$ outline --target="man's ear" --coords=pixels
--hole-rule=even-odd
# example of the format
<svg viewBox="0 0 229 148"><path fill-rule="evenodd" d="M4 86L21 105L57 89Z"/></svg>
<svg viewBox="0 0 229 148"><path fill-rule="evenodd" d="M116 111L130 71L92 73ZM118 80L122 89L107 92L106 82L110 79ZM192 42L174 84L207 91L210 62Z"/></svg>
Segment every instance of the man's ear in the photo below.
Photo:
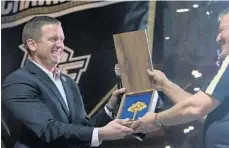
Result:
<svg viewBox="0 0 229 148"><path fill-rule="evenodd" d="M27 45L29 49L33 52L35 52L37 48L37 46L36 41L32 39L28 39L27 41Z"/></svg>

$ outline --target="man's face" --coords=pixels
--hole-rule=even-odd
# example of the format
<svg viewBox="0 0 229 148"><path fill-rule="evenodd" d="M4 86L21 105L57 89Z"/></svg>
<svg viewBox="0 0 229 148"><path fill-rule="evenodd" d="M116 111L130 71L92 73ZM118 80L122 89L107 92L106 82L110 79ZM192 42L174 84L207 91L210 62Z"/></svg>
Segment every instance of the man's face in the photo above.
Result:
<svg viewBox="0 0 229 148"><path fill-rule="evenodd" d="M219 44L221 49L218 52L218 56L219 60L224 60L224 59L228 54L229 56L229 14L224 16L223 16L220 21L219 30L218 37L217 35L216 42Z"/></svg>
<svg viewBox="0 0 229 148"><path fill-rule="evenodd" d="M60 61L64 48L64 37L63 28L62 30L61 24L48 24L50 25L46 25L42 26L41 31L40 38L36 43L36 45L35 58L39 60L44 66L48 66L48 67L52 66L56 66Z"/></svg>

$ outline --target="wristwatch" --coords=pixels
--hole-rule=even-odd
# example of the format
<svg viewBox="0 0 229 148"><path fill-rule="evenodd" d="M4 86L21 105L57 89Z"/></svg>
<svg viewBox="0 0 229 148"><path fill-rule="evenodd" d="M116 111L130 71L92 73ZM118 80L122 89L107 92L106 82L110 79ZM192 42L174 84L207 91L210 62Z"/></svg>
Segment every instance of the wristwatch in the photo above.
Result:
<svg viewBox="0 0 229 148"><path fill-rule="evenodd" d="M163 128L164 126L162 122L163 121L158 120L157 118L157 114L156 112L155 117L154 121L153 121L155 126L158 128Z"/></svg>

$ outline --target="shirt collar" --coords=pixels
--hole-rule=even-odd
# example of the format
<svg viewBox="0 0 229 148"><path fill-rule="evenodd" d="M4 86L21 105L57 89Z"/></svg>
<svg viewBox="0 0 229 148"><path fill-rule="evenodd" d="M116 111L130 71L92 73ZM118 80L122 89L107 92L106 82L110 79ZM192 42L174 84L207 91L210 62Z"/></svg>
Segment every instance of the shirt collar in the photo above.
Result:
<svg viewBox="0 0 229 148"><path fill-rule="evenodd" d="M60 74L61 72L59 68L58 67L54 67L54 69L55 70L51 71L43 67L36 62L32 60L31 61L46 73L50 78L59 79L60 79Z"/></svg>

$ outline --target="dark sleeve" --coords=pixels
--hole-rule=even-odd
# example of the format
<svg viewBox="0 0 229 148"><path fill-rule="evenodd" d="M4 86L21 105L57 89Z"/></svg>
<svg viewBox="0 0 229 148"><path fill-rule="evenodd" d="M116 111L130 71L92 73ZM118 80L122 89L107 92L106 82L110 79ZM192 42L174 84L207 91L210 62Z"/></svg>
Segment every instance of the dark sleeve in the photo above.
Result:
<svg viewBox="0 0 229 148"><path fill-rule="evenodd" d="M14 82L10 80L3 84L2 90L2 94L3 104L13 114L15 118L21 121L25 126L36 134L36 136L43 140L45 142L49 143L57 141L63 139L69 143L74 144L78 144L76 143L82 142L86 143L90 145L93 131L93 127L82 126L78 125L64 123L56 120L52 115L49 110L46 106L41 100L39 93L39 89L30 82L20 81ZM17 80L21 80L18 77Z"/></svg>
<svg viewBox="0 0 229 148"><path fill-rule="evenodd" d="M104 108L104 106L103 106L90 118L89 118L85 110L86 117L90 125L96 127L100 127L104 126L109 122L112 120L107 114ZM82 100L83 100L78 86L73 80L72 83L74 85L76 93L76 94L80 95L78 97L80 100L81 103L82 101L82 106L84 107L83 101Z"/></svg>
<svg viewBox="0 0 229 148"><path fill-rule="evenodd" d="M228 62L226 60L222 65L218 72L214 77L210 83L202 88L201 90L207 94L211 96L221 102L225 100L229 95L229 89L228 91L229 85L229 73ZM226 61L227 63L225 63Z"/></svg>
<svg viewBox="0 0 229 148"><path fill-rule="evenodd" d="M98 110L97 114L96 112L94 116L92 116L92 118L90 120L91 124L96 127L100 127L104 126L109 122L112 120L111 117L108 116L104 108L104 106L101 106L103 107L99 110Z"/></svg>

